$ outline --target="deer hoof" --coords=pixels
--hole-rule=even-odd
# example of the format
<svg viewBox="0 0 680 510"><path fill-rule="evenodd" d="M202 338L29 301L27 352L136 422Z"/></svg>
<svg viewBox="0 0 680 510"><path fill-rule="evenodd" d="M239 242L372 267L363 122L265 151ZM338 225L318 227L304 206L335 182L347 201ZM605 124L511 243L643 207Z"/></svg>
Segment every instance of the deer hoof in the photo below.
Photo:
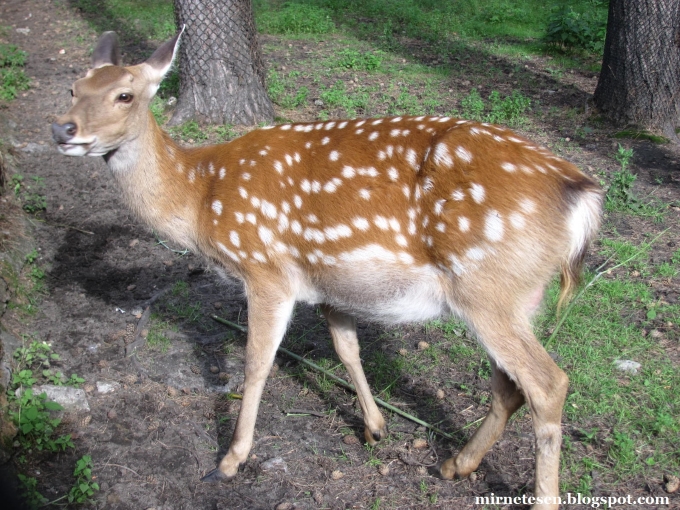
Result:
<svg viewBox="0 0 680 510"><path fill-rule="evenodd" d="M386 426L381 427L383 428L372 431L365 427L364 436L366 441L370 446L374 446L381 440L387 437L388 432Z"/></svg>
<svg viewBox="0 0 680 510"><path fill-rule="evenodd" d="M234 477L229 477L223 473L218 469L214 469L208 473L203 477L201 478L201 482L213 483L217 483L227 481Z"/></svg>

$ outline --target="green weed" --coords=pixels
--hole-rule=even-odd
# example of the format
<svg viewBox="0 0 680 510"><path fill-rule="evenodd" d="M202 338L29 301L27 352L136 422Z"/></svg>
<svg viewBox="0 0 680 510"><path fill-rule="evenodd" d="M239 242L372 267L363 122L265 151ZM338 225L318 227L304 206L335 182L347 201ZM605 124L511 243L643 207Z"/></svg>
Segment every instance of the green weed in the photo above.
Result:
<svg viewBox="0 0 680 510"><path fill-rule="evenodd" d="M61 420L57 418L51 418L49 411L63 410L62 406L54 402L48 401L45 392L34 396L32 388L26 388L17 399L19 407L18 412L10 411L10 416L19 430L17 438L22 447L27 450L34 448L40 451L44 450L56 452L65 450L67 448L75 448L70 435L65 435L54 438L54 433Z"/></svg>
<svg viewBox="0 0 680 510"><path fill-rule="evenodd" d="M634 192L634 186L637 176L630 171L629 166L634 154L633 148L626 148L619 144L617 152L614 157L620 165L620 170L614 172L610 185L606 193L605 200L605 209L609 211L630 212L637 215L647 217L651 217L656 221L662 221L664 216L664 205L656 205L652 202L644 202L637 197Z"/></svg>
<svg viewBox="0 0 680 510"><path fill-rule="evenodd" d="M326 106L333 108L342 108L348 117L356 117L359 113L367 110L370 98L370 94L364 89L358 89L352 92L347 92L344 82L339 80L329 88L321 87L320 97Z"/></svg>
<svg viewBox="0 0 680 510"><path fill-rule="evenodd" d="M28 90L30 86L30 80L22 69L26 62L26 53L14 45L8 44L0 43L0 100L8 101L16 98L21 91Z"/></svg>
<svg viewBox="0 0 680 510"><path fill-rule="evenodd" d="M381 67L383 56L383 52L367 52L363 53L353 49L344 49L339 52L337 59L332 62L332 66L350 70L367 71L375 71Z"/></svg>
<svg viewBox="0 0 680 510"><path fill-rule="evenodd" d="M181 125L173 127L169 131L172 136L189 143L197 143L205 141L208 139L208 135L199 125L196 121L192 120Z"/></svg>
<svg viewBox="0 0 680 510"><path fill-rule="evenodd" d="M9 184L15 195L22 202L22 207L28 214L34 214L46 210L47 204L46 197L42 192L45 184L43 177L35 176L27 181L21 174L15 174L10 179Z"/></svg>
<svg viewBox="0 0 680 510"><path fill-rule="evenodd" d="M271 100L283 108L288 109L297 108L306 105L310 92L308 88L304 86L297 89L293 78L297 77L299 73L291 73L286 77L281 76L278 72L271 70L268 75L268 93Z"/></svg>
<svg viewBox="0 0 680 510"><path fill-rule="evenodd" d="M36 510L46 505L49 500L40 494L37 490L37 479L33 477L29 477L20 473L16 475L18 477L23 500L29 510Z"/></svg>
<svg viewBox="0 0 680 510"><path fill-rule="evenodd" d="M68 499L69 503L87 503L94 495L95 491L99 491L99 485L93 481L92 472L92 460L89 455L85 455L76 462L76 466L73 474L76 479L74 486L70 490L68 494Z"/></svg>
<svg viewBox="0 0 680 510"><path fill-rule="evenodd" d="M606 32L606 25L607 19L605 7L608 2L600 0L593 0L592 8L583 13L578 12L570 5L554 6L548 24L544 40L547 44L567 49L580 49L599 54L603 49Z"/></svg>
<svg viewBox="0 0 680 510"><path fill-rule="evenodd" d="M468 95L461 100L460 104L462 116L467 119L499 124L504 124L513 127L520 126L526 123L527 119L525 113L531 103L530 99L524 96L518 91L513 91L512 94L503 98L498 91L492 91L486 103L477 90L473 88Z"/></svg>

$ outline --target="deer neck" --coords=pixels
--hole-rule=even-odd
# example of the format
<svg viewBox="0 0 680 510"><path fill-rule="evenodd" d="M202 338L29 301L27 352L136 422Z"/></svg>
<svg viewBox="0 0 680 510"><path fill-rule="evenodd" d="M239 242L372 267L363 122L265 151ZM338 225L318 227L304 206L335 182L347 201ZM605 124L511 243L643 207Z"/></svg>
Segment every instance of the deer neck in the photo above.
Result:
<svg viewBox="0 0 680 510"><path fill-rule="evenodd" d="M177 145L157 124L151 113L148 112L144 128L137 137L127 141L104 157L121 189L123 198L132 211L143 221L167 240L171 240L187 248L196 250L198 242L196 238L198 204L201 195L199 186L188 184L185 174L187 166L185 163L188 150Z"/></svg>

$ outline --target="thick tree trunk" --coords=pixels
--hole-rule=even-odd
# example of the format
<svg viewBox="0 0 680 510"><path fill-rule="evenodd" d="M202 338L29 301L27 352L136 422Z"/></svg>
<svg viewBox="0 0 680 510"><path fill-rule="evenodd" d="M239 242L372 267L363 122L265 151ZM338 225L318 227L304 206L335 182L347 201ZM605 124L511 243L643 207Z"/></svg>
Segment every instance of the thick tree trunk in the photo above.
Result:
<svg viewBox="0 0 680 510"><path fill-rule="evenodd" d="M680 0L610 0L609 15L602 68L594 98L596 106L617 125L634 125L654 131L661 132L672 140L679 141L674 130L680 118Z"/></svg>
<svg viewBox="0 0 680 510"><path fill-rule="evenodd" d="M175 16L179 26L186 25L179 52L180 76L180 90L177 107L170 123L176 125L192 119L202 123L221 124L225 123L250 125L273 120L274 109L266 93L264 65L260 55L250 0L174 0Z"/></svg>

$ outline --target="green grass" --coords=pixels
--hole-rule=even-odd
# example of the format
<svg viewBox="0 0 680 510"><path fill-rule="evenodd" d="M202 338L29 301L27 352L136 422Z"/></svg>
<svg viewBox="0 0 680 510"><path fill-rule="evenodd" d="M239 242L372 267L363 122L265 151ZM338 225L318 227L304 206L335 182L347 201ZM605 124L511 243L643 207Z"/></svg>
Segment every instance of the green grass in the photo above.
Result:
<svg viewBox="0 0 680 510"><path fill-rule="evenodd" d="M137 39L161 41L173 35L176 31L174 20L172 0L148 0L141 2L134 0L73 0L68 3L83 13L86 18L97 32L102 32L108 30L114 30L127 36Z"/></svg>

